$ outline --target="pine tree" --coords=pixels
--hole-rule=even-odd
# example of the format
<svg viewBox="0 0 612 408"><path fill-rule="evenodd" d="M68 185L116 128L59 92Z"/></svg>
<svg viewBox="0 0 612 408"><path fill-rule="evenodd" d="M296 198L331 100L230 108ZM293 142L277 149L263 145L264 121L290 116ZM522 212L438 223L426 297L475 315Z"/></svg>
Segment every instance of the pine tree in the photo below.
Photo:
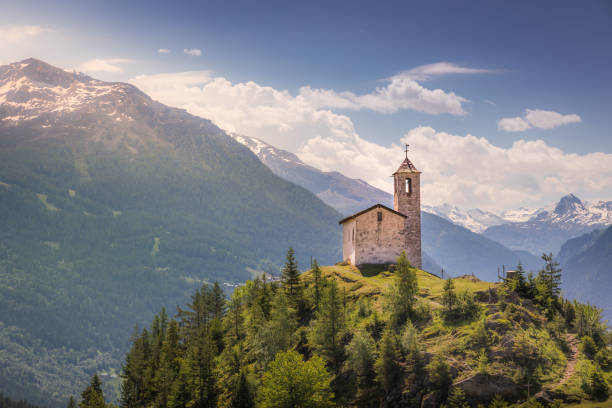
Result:
<svg viewBox="0 0 612 408"><path fill-rule="evenodd" d="M166 339L164 341L161 350L160 363L158 371L156 372L154 381L155 385L157 405L163 407L167 406L168 400L171 393L172 385L178 376L180 367L179 358L180 349L179 340L179 329L176 320L171 320L168 326Z"/></svg>
<svg viewBox="0 0 612 408"><path fill-rule="evenodd" d="M452 383L452 378L449 366L442 355L436 354L427 366L427 370L430 386L439 392L442 400L445 399L448 394L448 390Z"/></svg>
<svg viewBox="0 0 612 408"><path fill-rule="evenodd" d="M98 376L94 375L92 378L90 383L83 392L81 396L82 398L78 408L106 408L103 393L101 387L101 382Z"/></svg>
<svg viewBox="0 0 612 408"><path fill-rule="evenodd" d="M343 346L341 341L341 337L345 324L342 302L336 281L331 279L324 290L320 308L316 315L317 318L313 324L311 335L311 340L315 347L328 362L337 370L343 356Z"/></svg>
<svg viewBox="0 0 612 408"><path fill-rule="evenodd" d="M236 382L230 405L231 408L254 408L255 404L253 396L249 386L247 378L244 372L241 372Z"/></svg>
<svg viewBox="0 0 612 408"><path fill-rule="evenodd" d="M218 282L215 280L212 291L211 298L210 302L212 302L210 306L213 318L221 319L224 315L226 310L226 300L225 295L222 290Z"/></svg>
<svg viewBox="0 0 612 408"><path fill-rule="evenodd" d="M390 299L392 312L392 320L394 327L401 327L411 315L418 291L418 283L415 270L411 267L404 250L398 259L395 273L396 277L392 290Z"/></svg>
<svg viewBox="0 0 612 408"><path fill-rule="evenodd" d="M402 373L402 369L398 362L399 358L398 351L396 348L396 342L394 338L394 335L390 330L386 330L383 334L380 344L379 356L375 363L376 379L386 393L389 393L401 377Z"/></svg>
<svg viewBox="0 0 612 408"><path fill-rule="evenodd" d="M319 309L321 297L322 287L322 273L319 265L316 259L314 259L313 262L312 272L313 276L314 296L314 310L316 311Z"/></svg>
<svg viewBox="0 0 612 408"><path fill-rule="evenodd" d="M451 391L448 397L446 404L446 408L470 408L470 405L467 403L464 390L458 387L454 387Z"/></svg>
<svg viewBox="0 0 612 408"><path fill-rule="evenodd" d="M448 278L444 283L443 294L442 299L442 303L445 308L445 313L446 311L447 316L452 316L455 310L457 302L457 296L454 289L454 284L452 279Z"/></svg>
<svg viewBox="0 0 612 408"><path fill-rule="evenodd" d="M299 276L299 272L297 263L295 259L295 254L293 249L289 248L286 258L286 262L282 270L282 281L283 287L287 293L291 302L292 302L293 307L298 308L301 298L301 284Z"/></svg>
<svg viewBox="0 0 612 408"><path fill-rule="evenodd" d="M275 355L279 352L287 350L291 346L293 334L298 324L297 323L295 310L289 305L287 295L282 291L278 291L273 300L270 315L270 319L262 325L257 331L254 337L254 352L257 357L257 361L266 367L268 363L274 359Z"/></svg>
<svg viewBox="0 0 612 408"><path fill-rule="evenodd" d="M558 267L559 263L553 260L552 252L549 254L543 254L541 258L545 263L544 269L540 271L540 275L548 290L552 296L557 297L559 296L561 289L561 274L562 270Z"/></svg>
<svg viewBox="0 0 612 408"><path fill-rule="evenodd" d="M373 374L373 368L376 352L376 345L373 338L371 336L366 330L359 330L354 336L347 348L348 360L351 368L364 383Z"/></svg>
<svg viewBox="0 0 612 408"><path fill-rule="evenodd" d="M76 408L76 402L74 398L75 397L70 396L69 401L67 405L67 408Z"/></svg>

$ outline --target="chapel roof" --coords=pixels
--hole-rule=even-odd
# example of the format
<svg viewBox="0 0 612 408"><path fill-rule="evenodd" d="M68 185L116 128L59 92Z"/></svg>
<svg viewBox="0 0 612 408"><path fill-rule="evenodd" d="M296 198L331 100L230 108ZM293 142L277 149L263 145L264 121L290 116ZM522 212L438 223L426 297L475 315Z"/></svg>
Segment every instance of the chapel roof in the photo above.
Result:
<svg viewBox="0 0 612 408"><path fill-rule="evenodd" d="M370 211L377 208L383 208L389 211L394 214L398 215L402 217L407 218L407 216L388 207L384 205L380 204L376 204L366 209L356 213L343 219L339 221L339 224L342 224L361 215Z"/></svg>
<svg viewBox="0 0 612 408"><path fill-rule="evenodd" d="M407 157L405 159L397 170L394 174L401 172L403 172L420 173L420 172Z"/></svg>

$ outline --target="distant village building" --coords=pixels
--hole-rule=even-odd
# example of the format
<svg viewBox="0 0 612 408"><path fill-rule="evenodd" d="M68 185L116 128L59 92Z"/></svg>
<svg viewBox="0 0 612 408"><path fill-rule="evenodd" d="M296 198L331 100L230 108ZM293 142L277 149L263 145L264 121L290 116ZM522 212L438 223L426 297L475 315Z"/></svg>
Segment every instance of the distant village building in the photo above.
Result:
<svg viewBox="0 0 612 408"><path fill-rule="evenodd" d="M406 157L394 175L394 209L378 204L343 219L339 222L343 227L343 259L354 265L395 263L401 252L405 251L408 259L413 266L422 268L421 248L420 173L407 157L408 148L406 148Z"/></svg>

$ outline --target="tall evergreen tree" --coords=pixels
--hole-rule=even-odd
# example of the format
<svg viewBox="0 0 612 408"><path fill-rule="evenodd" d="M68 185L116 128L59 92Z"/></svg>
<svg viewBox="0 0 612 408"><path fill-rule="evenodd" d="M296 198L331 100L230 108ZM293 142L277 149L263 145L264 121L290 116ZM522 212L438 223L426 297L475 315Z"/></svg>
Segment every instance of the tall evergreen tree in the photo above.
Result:
<svg viewBox="0 0 612 408"><path fill-rule="evenodd" d="M382 388L387 393L389 393L393 387L397 384L402 375L402 369L399 363L399 355L394 337L394 335L391 330L386 330L383 334L380 344L379 356L375 363L376 379Z"/></svg>
<svg viewBox="0 0 612 408"><path fill-rule="evenodd" d="M445 279L443 290L442 303L445 309L446 315L452 315L454 311L457 304L457 297L456 293L454 289L454 284L452 278Z"/></svg>
<svg viewBox="0 0 612 408"><path fill-rule="evenodd" d="M293 248L289 248L286 258L286 262L282 269L282 281L283 287L287 293L291 302L294 307L298 308L301 298L301 285L297 263L295 259L295 254Z"/></svg>
<svg viewBox="0 0 612 408"><path fill-rule="evenodd" d="M337 370L343 357L343 345L341 341L341 335L345 326L344 314L342 305L342 301L337 283L333 278L327 284L323 294L320 308L316 315L316 319L313 325L311 335L311 340L315 347L328 362Z"/></svg>
<svg viewBox="0 0 612 408"><path fill-rule="evenodd" d="M168 326L167 335L162 345L159 368L155 375L155 380L156 402L158 406L163 407L167 406L173 384L178 376L180 367L179 356L180 356L179 333L178 323L174 320L171 320Z"/></svg>
<svg viewBox="0 0 612 408"><path fill-rule="evenodd" d="M78 408L106 408L103 393L101 387L101 382L98 376L95 374L92 378L90 383L83 392L81 396L81 401Z"/></svg>
<svg viewBox="0 0 612 408"><path fill-rule="evenodd" d="M314 308L316 312L319 308L321 299L322 291L322 272L319 265L317 260L315 258L313 261L312 273L313 275L314 299Z"/></svg>
<svg viewBox="0 0 612 408"><path fill-rule="evenodd" d="M548 290L552 296L557 297L559 296L561 289L561 274L562 270L559 266L559 263L553 260L552 252L549 254L543 254L541 258L545 263L545 267L540 271L540 275Z"/></svg>
<svg viewBox="0 0 612 408"><path fill-rule="evenodd" d="M410 318L418 291L418 283L415 269L411 267L404 251L403 251L397 261L394 286L392 287L390 299L392 312L392 324L396 327L400 327Z"/></svg>
<svg viewBox="0 0 612 408"><path fill-rule="evenodd" d="M226 309L226 299L225 295L218 282L215 280L210 298L211 307L211 311L214 318L220 319L224 316Z"/></svg>
<svg viewBox="0 0 612 408"><path fill-rule="evenodd" d="M236 382L230 405L230 408L254 408L255 404L253 396L249 386L246 374L243 372L241 372Z"/></svg>
<svg viewBox="0 0 612 408"><path fill-rule="evenodd" d="M73 396L70 396L67 406L67 408L77 408L76 402Z"/></svg>

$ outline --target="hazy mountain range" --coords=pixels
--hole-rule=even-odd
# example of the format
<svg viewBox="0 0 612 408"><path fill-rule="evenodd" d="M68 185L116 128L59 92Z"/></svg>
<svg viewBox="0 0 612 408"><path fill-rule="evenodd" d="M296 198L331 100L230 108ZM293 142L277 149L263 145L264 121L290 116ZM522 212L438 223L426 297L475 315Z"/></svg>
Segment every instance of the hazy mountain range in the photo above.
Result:
<svg viewBox="0 0 612 408"><path fill-rule="evenodd" d="M393 207L393 195L372 186L360 179L352 179L337 172L324 172L304 163L294 154L285 150L278 149L258 139L234 133L230 135L247 147L268 167L278 176L303 187L316 194L319 198L345 215L349 215L375 204L379 203Z"/></svg>

